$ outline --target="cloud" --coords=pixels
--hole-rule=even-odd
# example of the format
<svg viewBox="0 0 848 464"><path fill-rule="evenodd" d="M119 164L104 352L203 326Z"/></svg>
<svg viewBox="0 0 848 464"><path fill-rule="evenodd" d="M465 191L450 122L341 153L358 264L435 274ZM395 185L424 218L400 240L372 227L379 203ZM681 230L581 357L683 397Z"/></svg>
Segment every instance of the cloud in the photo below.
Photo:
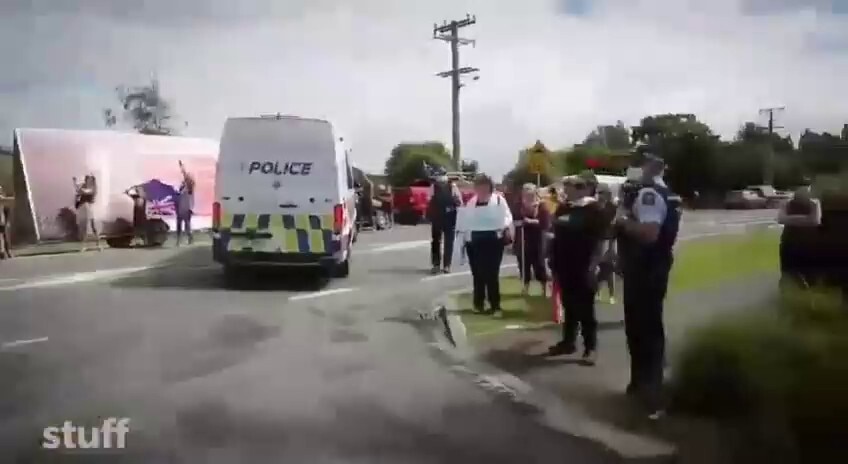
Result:
<svg viewBox="0 0 848 464"><path fill-rule="evenodd" d="M500 175L510 168L518 150L539 138L553 148L578 142L596 125L621 120L632 125L647 113L693 112L727 137L745 120L757 119L759 107L787 105L780 122L794 135L806 128L837 130L848 117L840 99L848 69L848 52L837 44L848 43L848 17L832 14L823 2L770 2L781 7L756 13L757 0L583 0L590 14L569 14L561 0L433 0L429 2L296 0L218 0L172 1L80 0L73 2L9 0L0 3L0 58L6 65L0 75L0 131L7 134L18 126L102 127L101 109L114 103L114 86L144 82L155 72L181 119L188 121L187 135L218 137L225 117L276 112L333 118L354 145L355 159L367 169L380 170L391 147L401 140L438 139L450 143L450 82L434 76L451 65L447 44L432 39L432 23L476 13L478 23L462 30L464 36L477 39L477 46L462 48L462 64L481 68L481 79L462 88L462 151L488 171Z"/></svg>

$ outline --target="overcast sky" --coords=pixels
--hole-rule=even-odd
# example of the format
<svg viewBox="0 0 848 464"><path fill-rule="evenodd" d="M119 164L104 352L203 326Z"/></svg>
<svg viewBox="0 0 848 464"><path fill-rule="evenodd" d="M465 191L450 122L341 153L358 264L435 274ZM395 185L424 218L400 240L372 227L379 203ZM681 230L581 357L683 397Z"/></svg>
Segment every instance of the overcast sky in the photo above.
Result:
<svg viewBox="0 0 848 464"><path fill-rule="evenodd" d="M757 119L759 107L787 105L778 122L795 136L806 127L837 132L848 119L848 0L304 0L0 0L0 132L10 134L13 127L102 128L101 108L113 104L115 85L141 83L155 72L181 119L188 121L185 135L218 138L225 117L275 112L332 118L351 142L359 165L379 171L390 149L399 141L435 139L450 143L450 94L448 81L433 75L450 67L449 45L432 39L432 23L475 13L479 23L463 30L463 35L478 40L476 48L462 48L462 64L481 68L481 78L462 89L463 156L479 160L484 170L501 175L513 165L518 150L540 139L554 149L579 142L593 126L622 120L632 126L646 113L693 112L727 138L743 121ZM8 144L11 137L3 135L0 144Z"/></svg>

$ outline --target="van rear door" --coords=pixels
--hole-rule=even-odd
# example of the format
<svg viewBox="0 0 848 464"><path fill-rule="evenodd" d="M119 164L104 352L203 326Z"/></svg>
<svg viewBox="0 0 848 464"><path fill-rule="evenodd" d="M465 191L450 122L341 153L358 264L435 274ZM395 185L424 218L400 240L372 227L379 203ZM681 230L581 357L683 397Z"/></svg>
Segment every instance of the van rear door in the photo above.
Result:
<svg viewBox="0 0 848 464"><path fill-rule="evenodd" d="M238 235L239 226L265 231L260 238L273 238L274 243L287 242L279 251L330 253L330 243L325 243L332 234L334 207L341 202L338 161L336 154L337 146L332 125L326 121L285 117L281 118L232 118L228 120L223 131L216 183L217 200L221 206L222 217L243 216L245 222L233 224L232 229ZM285 229L289 234L270 230ZM226 220L221 225L227 227Z"/></svg>

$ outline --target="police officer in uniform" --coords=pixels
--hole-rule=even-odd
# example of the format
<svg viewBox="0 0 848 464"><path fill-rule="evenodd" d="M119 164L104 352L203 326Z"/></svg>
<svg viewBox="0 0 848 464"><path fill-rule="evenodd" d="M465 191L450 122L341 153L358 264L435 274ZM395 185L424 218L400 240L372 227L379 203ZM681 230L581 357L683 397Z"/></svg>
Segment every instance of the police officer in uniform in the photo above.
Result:
<svg viewBox="0 0 848 464"><path fill-rule="evenodd" d="M631 360L631 379L627 389L628 394L637 395L647 406L652 420L661 415L661 394L665 356L665 336L663 322L663 304L666 294L669 275L673 261L673 249L677 236L680 220L680 198L672 193L662 180L665 165L662 159L644 150L640 157L642 162L640 180L633 182L624 189L624 196L616 223L619 240L619 249L624 285L624 307L626 336Z"/></svg>

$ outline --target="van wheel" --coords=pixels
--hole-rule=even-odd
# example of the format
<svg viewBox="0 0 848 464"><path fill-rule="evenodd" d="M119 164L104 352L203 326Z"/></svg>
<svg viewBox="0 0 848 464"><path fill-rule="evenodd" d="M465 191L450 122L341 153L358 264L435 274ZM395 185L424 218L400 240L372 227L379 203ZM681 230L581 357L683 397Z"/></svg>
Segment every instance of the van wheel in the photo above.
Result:
<svg viewBox="0 0 848 464"><path fill-rule="evenodd" d="M332 277L337 278L347 278L350 273L350 256L349 254L346 260L338 264L333 268Z"/></svg>

